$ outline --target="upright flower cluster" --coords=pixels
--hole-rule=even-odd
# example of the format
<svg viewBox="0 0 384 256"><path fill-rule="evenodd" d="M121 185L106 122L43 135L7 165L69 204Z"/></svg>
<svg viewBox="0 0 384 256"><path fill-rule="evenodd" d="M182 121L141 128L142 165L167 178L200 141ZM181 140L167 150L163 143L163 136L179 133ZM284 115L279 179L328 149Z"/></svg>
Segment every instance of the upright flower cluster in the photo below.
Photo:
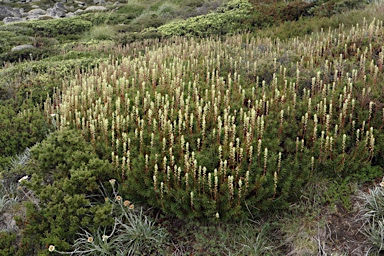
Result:
<svg viewBox="0 0 384 256"><path fill-rule="evenodd" d="M139 197L145 197L148 203L178 215L209 216L239 214L238 209L245 206L245 202L251 203L255 209L266 207L281 199L287 198L290 190L299 187L314 171L325 171L332 175L354 171L352 162L369 162L375 155L375 136L383 127L384 116L383 99L377 96L382 92L382 87L374 82L381 76L380 72L383 55L380 48L373 48L383 33L382 22L374 22L355 27L347 34L341 30L321 32L301 41L297 39L284 43L264 38L250 38L248 34L231 36L223 40L214 38L200 39L173 38L160 43L154 40L135 44L121 50L127 57L119 59L112 56L89 73L81 74L65 83L62 92L51 97L61 102L57 110L50 97L45 104L47 114L59 112L56 121L60 128L69 125L81 129L84 136L100 151L107 155L118 171L114 176L128 183L128 190ZM369 33L370 47L360 48L354 43ZM141 48L144 53L134 58L128 55L132 49ZM347 62L359 58L358 66L347 70ZM326 59L332 51L337 51L337 58ZM374 58L376 49L381 58ZM292 62L286 63L283 58L290 58ZM271 69L262 72L266 66Z"/></svg>

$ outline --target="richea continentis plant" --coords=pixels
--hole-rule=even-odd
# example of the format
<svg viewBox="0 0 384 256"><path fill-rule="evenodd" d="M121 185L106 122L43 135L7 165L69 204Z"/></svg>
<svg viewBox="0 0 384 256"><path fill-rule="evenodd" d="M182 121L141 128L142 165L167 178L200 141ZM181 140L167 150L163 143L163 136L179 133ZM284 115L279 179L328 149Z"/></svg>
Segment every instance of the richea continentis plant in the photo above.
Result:
<svg viewBox="0 0 384 256"><path fill-rule="evenodd" d="M50 97L45 104L46 115L57 113L55 121L60 130L67 126L81 130L83 136L92 143L98 153L109 159L117 170L110 174L122 184L123 189L133 200L161 209L166 213L180 217L195 218L224 219L257 213L261 210L284 207L298 192L303 183L318 175L332 177L345 176L357 173L376 163L384 150L375 146L376 134L382 132L384 117L382 75L384 54L382 50L383 27L381 20L354 26L348 34L341 28L308 36L303 40L295 39L285 42L263 38L253 38L246 34L230 36L225 38L191 39L177 37L163 40L161 44L155 40L137 42L117 50L117 57L113 56L87 74L78 72L76 78L63 82L63 89Z"/></svg>

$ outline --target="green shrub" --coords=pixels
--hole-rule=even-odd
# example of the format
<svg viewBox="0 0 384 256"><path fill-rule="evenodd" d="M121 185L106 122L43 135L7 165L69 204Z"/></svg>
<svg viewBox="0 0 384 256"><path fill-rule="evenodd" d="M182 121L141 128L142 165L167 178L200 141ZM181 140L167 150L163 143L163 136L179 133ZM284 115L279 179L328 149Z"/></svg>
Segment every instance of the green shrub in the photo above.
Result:
<svg viewBox="0 0 384 256"><path fill-rule="evenodd" d="M286 207L299 196L302 186L312 177L320 177L329 179L344 178L358 174L364 180L377 174L382 166L371 168L372 161L382 149L376 149L375 139L382 131L382 108L373 111L372 106L382 106L382 88L374 81L372 71L358 77L351 88L349 72L357 72L355 53L344 54L350 43L357 44L364 49L371 43L371 53L380 52L381 43L372 43L367 37L345 38L342 45L334 41L330 47L328 39L341 33L337 31L312 36L304 39L314 48L301 48L304 42L297 39L285 42L250 37L248 34L211 39L181 38L163 39L161 44L155 40L134 43L135 52L143 53L137 59L123 58L118 62L113 58L103 65L105 72L95 69L85 81L71 80L71 87L61 95L66 101L60 106L61 126L70 126L82 130L84 137L92 143L98 153L111 160L121 171L120 179L123 193L135 200L162 210L165 214L188 219L196 218L214 221L239 218ZM342 56L343 78L336 77L334 68L324 67L328 56ZM344 198L352 190L347 184L335 183L332 187L332 199L341 194L343 203L349 208L350 202ZM370 94L362 102L361 95L369 88ZM115 73L127 74L118 79L110 79ZM382 31L378 29L376 35L370 38L380 39ZM343 99L348 102L348 114L343 118L346 107ZM311 49L318 49L316 57ZM129 65L136 67L128 72ZM323 89L316 87L316 80ZM382 79L378 72L376 79ZM87 98L80 95L94 95ZM156 72L160 66L162 72ZM188 47L189 54L184 50Z"/></svg>
<svg viewBox="0 0 384 256"><path fill-rule="evenodd" d="M4 31L0 30L0 37L1 39L5 38L9 38L17 36L16 35L16 33L11 31ZM1 29L1 25L0 27Z"/></svg>
<svg viewBox="0 0 384 256"><path fill-rule="evenodd" d="M90 30L92 26L91 22L77 18L68 18L64 19L57 19L42 21L31 21L26 23L25 26L33 29L34 35L46 37L56 37L64 39L67 38L76 38L83 33Z"/></svg>
<svg viewBox="0 0 384 256"><path fill-rule="evenodd" d="M104 198L100 193L100 185L107 184L109 179L114 175L113 167L107 162L98 158L90 145L85 142L79 133L66 129L52 134L45 140L31 149L31 160L27 167L28 173L32 176L31 181L22 183L32 191L39 201L38 205L28 205L25 228L22 244L26 250L24 255L31 255L35 251L40 251L41 255L47 254L46 246L53 243L58 250L70 250L70 244L76 239L83 226L91 230L110 225L113 221L110 215L112 205L104 202ZM27 244L31 248L26 248Z"/></svg>
<svg viewBox="0 0 384 256"><path fill-rule="evenodd" d="M367 3L367 2L356 0L335 0L327 1L321 0L323 1L318 1L314 7L311 10L312 13L317 16L328 16L328 17L332 15L342 13L351 10L364 7Z"/></svg>
<svg viewBox="0 0 384 256"><path fill-rule="evenodd" d="M168 233L163 227L157 226L155 222L145 215L142 208L140 210L136 210L134 205L129 200L125 200L120 196L116 192L113 188L114 192L112 197L106 196L107 203L112 205L112 209L110 215L114 217L114 222L109 229L100 227L95 231L90 231L84 230L76 240L73 246L74 250L66 253L70 253L84 255L80 252L87 252L86 255L147 255L157 255L164 254L167 243ZM112 186L115 187L115 181L111 180Z"/></svg>
<svg viewBox="0 0 384 256"><path fill-rule="evenodd" d="M178 16L180 12L179 7L175 5L168 2L166 2L161 5L161 7L160 5L156 11L157 15L162 18L168 20L174 18Z"/></svg>
<svg viewBox="0 0 384 256"><path fill-rule="evenodd" d="M17 113L12 105L0 105L0 156L5 157L10 157L20 153L29 147L44 139L48 133L49 127L44 116L37 108L28 110L26 109L20 113Z"/></svg>
<svg viewBox="0 0 384 256"><path fill-rule="evenodd" d="M96 40L111 40L115 38L116 34L114 28L108 25L102 25L98 26L94 26L89 32L89 34L87 34L85 38Z"/></svg>
<svg viewBox="0 0 384 256"><path fill-rule="evenodd" d="M12 36L4 35L4 37L1 37L0 40L0 54L3 53L5 53L11 50L13 48L12 47L25 44L32 44L33 42L33 38L29 36L19 35ZM6 31L2 31L7 33L9 33Z"/></svg>
<svg viewBox="0 0 384 256"><path fill-rule="evenodd" d="M91 22L93 26L97 26L103 24L105 24L108 18L108 15L110 14L104 13L84 13L79 15L79 17L83 20Z"/></svg>
<svg viewBox="0 0 384 256"><path fill-rule="evenodd" d="M32 60L36 60L43 59L55 53L56 52L51 49L33 48L28 48L20 50L7 52L5 52L0 54L0 65L2 65L7 62L12 62L10 63L16 62Z"/></svg>
<svg viewBox="0 0 384 256"><path fill-rule="evenodd" d="M17 238L15 233L11 233L2 231L1 233L0 231L0 256L4 256L15 255L15 254L17 250Z"/></svg>
<svg viewBox="0 0 384 256"><path fill-rule="evenodd" d="M25 26L25 23L21 23L11 24L13 23L1 26L0 27L0 31L5 31L14 33L17 35L22 35L33 36L33 29Z"/></svg>
<svg viewBox="0 0 384 256"><path fill-rule="evenodd" d="M124 5L119 7L116 12L119 14L131 14L134 16L139 16L146 8L145 4L143 4L138 1L131 3L133 1L128 1L128 3Z"/></svg>
<svg viewBox="0 0 384 256"><path fill-rule="evenodd" d="M139 32L146 28L153 27L155 28L160 26L164 24L165 20L155 12L147 12L142 14L130 22L129 26L129 30L132 32Z"/></svg>
<svg viewBox="0 0 384 256"><path fill-rule="evenodd" d="M212 13L205 15L193 17L183 21L177 21L169 23L159 27L158 31L165 36L178 35L186 35L205 36L215 34L221 34L233 33L243 28L242 24L247 18L252 6L246 0L234 0L219 8L216 13Z"/></svg>
<svg viewBox="0 0 384 256"><path fill-rule="evenodd" d="M152 28L148 28L150 29L145 29L141 32L125 33L121 33L116 36L116 42L124 46L134 42L141 41L146 39L150 39L161 38L162 36L162 34L161 34L154 29Z"/></svg>

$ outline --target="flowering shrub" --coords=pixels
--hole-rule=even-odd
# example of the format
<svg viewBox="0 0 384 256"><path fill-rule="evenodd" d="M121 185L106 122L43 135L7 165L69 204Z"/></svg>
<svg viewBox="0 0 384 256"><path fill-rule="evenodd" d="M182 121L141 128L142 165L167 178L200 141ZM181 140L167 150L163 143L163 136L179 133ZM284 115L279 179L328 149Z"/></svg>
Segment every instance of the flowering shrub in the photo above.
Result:
<svg viewBox="0 0 384 256"><path fill-rule="evenodd" d="M113 58L94 69L88 76L81 76L66 82L66 89L54 97L62 102L57 109L47 100L46 112L60 112L57 122L61 129L68 126L81 130L84 137L95 147L97 152L110 160L119 171L114 178L122 182L122 190L134 200L162 209L165 213L185 218L225 219L257 213L262 210L284 207L297 196L303 183L318 175L330 177L363 176L372 171L371 160L375 166L380 163L377 157L383 150L376 142L376 137L382 133L383 114L382 89L376 82L383 76L379 71L383 62L379 39L382 33L379 22L352 28L350 35L342 34L339 30L319 33L303 41L294 39L283 44L278 40L251 38L247 34L228 37L224 39L194 39L176 38L165 40L160 44L155 40L142 42L146 49L137 58L123 57L120 61ZM367 45L361 50L356 42ZM330 54L338 57L328 61ZM142 47L135 42L132 47ZM263 69L266 62L269 68ZM297 60L294 65L290 60Z"/></svg>

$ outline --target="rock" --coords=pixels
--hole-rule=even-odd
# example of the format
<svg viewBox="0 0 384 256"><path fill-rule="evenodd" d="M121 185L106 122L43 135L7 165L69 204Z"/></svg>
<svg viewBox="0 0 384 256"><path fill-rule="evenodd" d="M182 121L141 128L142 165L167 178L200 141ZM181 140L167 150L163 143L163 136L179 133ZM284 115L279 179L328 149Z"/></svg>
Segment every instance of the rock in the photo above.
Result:
<svg viewBox="0 0 384 256"><path fill-rule="evenodd" d="M40 9L33 9L28 12L28 16L34 16L45 15L46 13L47 12L43 10L39 8Z"/></svg>
<svg viewBox="0 0 384 256"><path fill-rule="evenodd" d="M67 16L65 15L67 14L63 11L59 9L53 8L48 8L47 11L47 15L48 15L52 17L59 18Z"/></svg>
<svg viewBox="0 0 384 256"><path fill-rule="evenodd" d="M47 15L42 15L38 17L38 20L47 20L54 19L54 17Z"/></svg>
<svg viewBox="0 0 384 256"><path fill-rule="evenodd" d="M70 12L66 14L66 17L69 18L73 17L76 15L72 12Z"/></svg>
<svg viewBox="0 0 384 256"><path fill-rule="evenodd" d="M18 51L26 49L32 49L36 48L34 46L29 44L24 44L26 45L20 45L16 46L11 49L12 52L17 51Z"/></svg>
<svg viewBox="0 0 384 256"><path fill-rule="evenodd" d="M57 9L58 10L66 11L67 8L65 7L63 3L59 2L57 4L56 2L53 8Z"/></svg>
<svg viewBox="0 0 384 256"><path fill-rule="evenodd" d="M27 15L29 16L25 17L25 20L29 20L27 21L32 20L38 20L40 16L38 15Z"/></svg>
<svg viewBox="0 0 384 256"><path fill-rule="evenodd" d="M106 11L107 9L106 7L102 6L90 6L85 9L86 12L99 11Z"/></svg>
<svg viewBox="0 0 384 256"><path fill-rule="evenodd" d="M105 0L93 0L94 5L95 4L99 4L100 5L105 4Z"/></svg>
<svg viewBox="0 0 384 256"><path fill-rule="evenodd" d="M67 13L68 12L73 12L77 9L72 5L68 6L66 6Z"/></svg>
<svg viewBox="0 0 384 256"><path fill-rule="evenodd" d="M85 12L84 11L84 10L79 9L75 11L74 14L77 15Z"/></svg>
<svg viewBox="0 0 384 256"><path fill-rule="evenodd" d="M86 3L82 1L74 1L74 3L76 3L79 7L83 7L86 6Z"/></svg>
<svg viewBox="0 0 384 256"><path fill-rule="evenodd" d="M15 9L7 6L0 6L0 20L2 20L7 17L21 17L21 13L20 13L19 9Z"/></svg>
<svg viewBox="0 0 384 256"><path fill-rule="evenodd" d="M7 17L3 19L3 22L6 24L10 23L15 22L23 21L23 19L18 17Z"/></svg>
<svg viewBox="0 0 384 256"><path fill-rule="evenodd" d="M51 8L48 8L47 11L47 15L48 15L55 18L59 18L66 17L66 10L67 10L63 3L59 2L58 3L54 3L56 4Z"/></svg>

